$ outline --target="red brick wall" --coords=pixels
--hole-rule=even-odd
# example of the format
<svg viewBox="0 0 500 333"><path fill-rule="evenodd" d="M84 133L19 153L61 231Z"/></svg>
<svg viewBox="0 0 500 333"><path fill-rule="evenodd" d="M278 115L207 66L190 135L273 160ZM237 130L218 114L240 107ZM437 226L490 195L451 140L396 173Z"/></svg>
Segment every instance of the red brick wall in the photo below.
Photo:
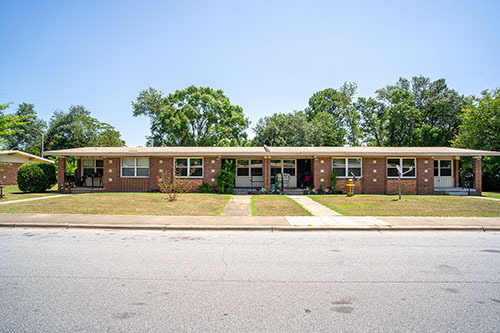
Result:
<svg viewBox="0 0 500 333"><path fill-rule="evenodd" d="M17 185L17 171L20 166L24 164L24 163L2 162L0 162L0 169L3 170L0 174L0 184L3 185Z"/></svg>
<svg viewBox="0 0 500 333"><path fill-rule="evenodd" d="M147 178L124 178L120 177L121 167L121 158L104 158L104 175L103 179L104 191L109 192L145 192L156 191L159 189L157 176L161 177L164 173L173 174L173 158L169 157L150 157L150 176ZM204 158L204 178L183 179L183 182L190 183L190 191L196 191L199 185L205 182L211 185L216 184L216 175L221 171L221 161L214 158Z"/></svg>
<svg viewBox="0 0 500 333"><path fill-rule="evenodd" d="M58 158L58 170L57 174L58 180L58 191L63 193L65 184L66 162L66 159L64 158Z"/></svg>
<svg viewBox="0 0 500 333"><path fill-rule="evenodd" d="M325 189L330 187L331 179L332 159L328 157L321 157L317 159L313 159L312 163L313 181L314 186L318 189L322 186ZM342 188L339 186L339 182L337 182L337 187L339 191Z"/></svg>
<svg viewBox="0 0 500 333"><path fill-rule="evenodd" d="M362 158L362 174L363 176L361 181L363 190L363 193L370 194L384 194L386 190L386 158ZM361 193L358 190L357 193Z"/></svg>
<svg viewBox="0 0 500 333"><path fill-rule="evenodd" d="M434 194L434 160L431 158L417 158L417 194Z"/></svg>
<svg viewBox="0 0 500 333"><path fill-rule="evenodd" d="M401 184L402 194L417 194L417 179L413 178L409 179L401 179ZM398 179L388 178L386 181L386 194L397 194L399 193L398 186Z"/></svg>
<svg viewBox="0 0 500 333"><path fill-rule="evenodd" d="M272 189L271 188L271 160L268 158L264 157L263 164L264 171L263 169L264 175L264 188L268 190Z"/></svg>

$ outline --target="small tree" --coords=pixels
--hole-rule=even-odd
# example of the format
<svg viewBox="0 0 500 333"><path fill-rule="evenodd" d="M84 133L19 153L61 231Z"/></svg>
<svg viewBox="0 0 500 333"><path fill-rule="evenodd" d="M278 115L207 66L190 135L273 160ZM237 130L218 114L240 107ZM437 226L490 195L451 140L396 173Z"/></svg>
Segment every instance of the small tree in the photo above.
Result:
<svg viewBox="0 0 500 333"><path fill-rule="evenodd" d="M221 171L216 175L217 181L217 185L219 186L221 193L228 194L232 194L235 184L235 164L233 160L224 160Z"/></svg>
<svg viewBox="0 0 500 333"><path fill-rule="evenodd" d="M177 199L177 195L188 192L191 188L191 186L186 180L181 178L181 169L174 165L169 165L174 168L172 173L163 172L155 178L158 180L158 186L161 193L166 193L168 201L174 201ZM179 166L183 166L182 162ZM192 175L193 171L189 174Z"/></svg>

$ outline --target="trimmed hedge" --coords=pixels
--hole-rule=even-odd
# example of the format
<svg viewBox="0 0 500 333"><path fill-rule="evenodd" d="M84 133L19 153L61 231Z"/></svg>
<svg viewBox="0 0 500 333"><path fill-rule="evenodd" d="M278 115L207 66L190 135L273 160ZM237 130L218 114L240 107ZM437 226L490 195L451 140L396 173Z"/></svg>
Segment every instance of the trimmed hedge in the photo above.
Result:
<svg viewBox="0 0 500 333"><path fill-rule="evenodd" d="M24 164L18 169L17 174L17 180L19 189L24 192L43 192L50 188L57 183L56 170L56 165L44 162L32 162L30 163Z"/></svg>

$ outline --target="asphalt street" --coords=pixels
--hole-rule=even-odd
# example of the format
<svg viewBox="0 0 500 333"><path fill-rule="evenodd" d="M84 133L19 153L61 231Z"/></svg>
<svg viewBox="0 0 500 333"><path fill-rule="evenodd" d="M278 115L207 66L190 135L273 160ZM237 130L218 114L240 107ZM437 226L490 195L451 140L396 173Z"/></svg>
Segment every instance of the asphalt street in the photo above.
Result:
<svg viewBox="0 0 500 333"><path fill-rule="evenodd" d="M115 332L140 331L175 332L192 331L261 332L265 331L304 332L500 332L500 233L463 232L193 232L64 230L54 229L0 229L0 332Z"/></svg>

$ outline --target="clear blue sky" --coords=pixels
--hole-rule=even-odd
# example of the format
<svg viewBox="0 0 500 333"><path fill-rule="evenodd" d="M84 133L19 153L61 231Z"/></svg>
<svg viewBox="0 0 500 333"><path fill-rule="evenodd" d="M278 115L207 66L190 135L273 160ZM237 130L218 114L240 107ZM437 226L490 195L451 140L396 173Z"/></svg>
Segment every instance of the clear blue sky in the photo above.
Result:
<svg viewBox="0 0 500 333"><path fill-rule="evenodd" d="M375 90L398 79L421 74L435 79L446 78L450 86L467 95L500 86L500 1L171 1L35 1L1 0L0 8L0 102L33 102L41 118L48 119L55 109L67 109L70 104L83 104L100 120L114 125L122 134L128 146L144 145L149 126L148 118L133 118L131 104L141 90L150 86L167 93L192 85L221 88L234 104L241 105L253 124L262 116L304 108L313 92L329 87L337 88L345 81L355 81L359 87L359 95L372 96Z"/></svg>

